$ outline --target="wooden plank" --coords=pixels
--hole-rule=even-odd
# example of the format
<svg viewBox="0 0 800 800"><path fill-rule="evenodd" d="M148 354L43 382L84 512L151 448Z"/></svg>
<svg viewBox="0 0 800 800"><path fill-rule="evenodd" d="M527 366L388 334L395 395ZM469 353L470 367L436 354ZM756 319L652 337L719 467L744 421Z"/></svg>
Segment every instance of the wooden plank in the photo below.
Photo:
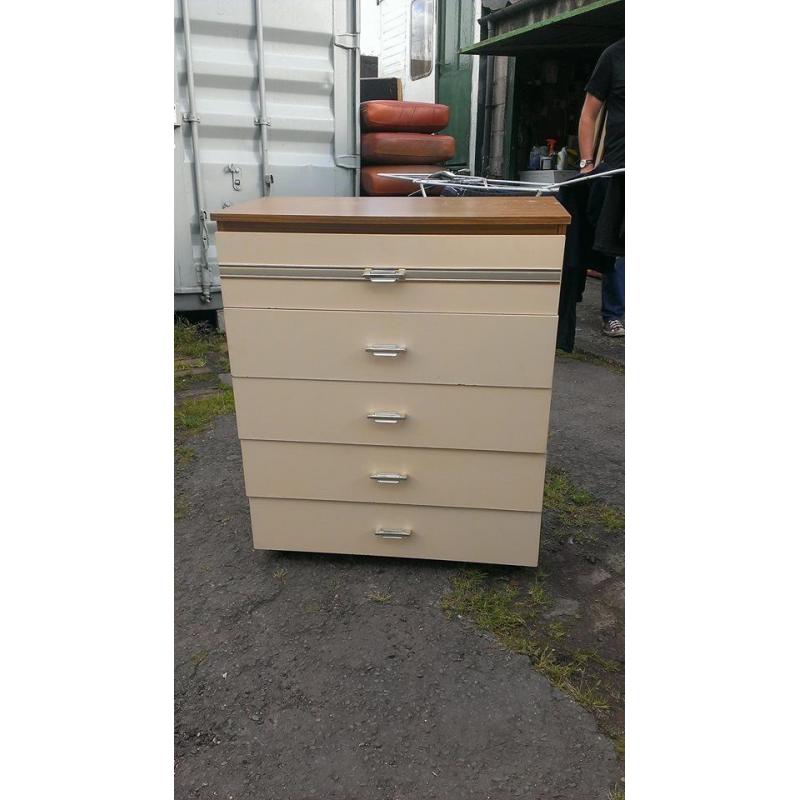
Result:
<svg viewBox="0 0 800 800"><path fill-rule="evenodd" d="M535 234L561 232L570 219L569 215L554 197L517 197L489 196L485 197L357 197L280 197L260 198L211 214L222 231L240 230L356 233L360 232L492 234L502 233Z"/></svg>

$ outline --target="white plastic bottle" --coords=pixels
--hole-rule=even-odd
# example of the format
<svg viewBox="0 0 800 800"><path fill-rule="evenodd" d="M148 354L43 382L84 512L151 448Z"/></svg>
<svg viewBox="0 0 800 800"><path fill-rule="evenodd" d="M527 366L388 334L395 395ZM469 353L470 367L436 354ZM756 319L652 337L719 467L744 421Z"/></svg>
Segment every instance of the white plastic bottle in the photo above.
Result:
<svg viewBox="0 0 800 800"><path fill-rule="evenodd" d="M567 149L565 145L558 153L556 170L563 170L566 168L567 158Z"/></svg>

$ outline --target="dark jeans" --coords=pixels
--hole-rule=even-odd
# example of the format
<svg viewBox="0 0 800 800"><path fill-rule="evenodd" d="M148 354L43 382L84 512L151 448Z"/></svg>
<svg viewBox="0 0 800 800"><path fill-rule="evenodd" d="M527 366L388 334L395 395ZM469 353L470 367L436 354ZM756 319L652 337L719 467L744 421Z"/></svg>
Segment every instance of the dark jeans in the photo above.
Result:
<svg viewBox="0 0 800 800"><path fill-rule="evenodd" d="M625 257L617 257L613 269L602 276L602 303L601 312L603 321L607 322L613 319L623 320L625 315Z"/></svg>

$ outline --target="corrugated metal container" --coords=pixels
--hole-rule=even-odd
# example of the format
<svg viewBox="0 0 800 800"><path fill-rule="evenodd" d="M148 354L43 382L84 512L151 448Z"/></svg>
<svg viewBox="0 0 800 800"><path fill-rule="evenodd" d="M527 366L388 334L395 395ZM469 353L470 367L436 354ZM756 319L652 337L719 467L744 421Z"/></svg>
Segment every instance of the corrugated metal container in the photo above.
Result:
<svg viewBox="0 0 800 800"><path fill-rule="evenodd" d="M175 310L220 309L219 276L214 235L216 225L206 218L212 211L264 195L355 195L358 187L358 0L175 0L175 175ZM257 16L261 15L263 44L258 35Z"/></svg>

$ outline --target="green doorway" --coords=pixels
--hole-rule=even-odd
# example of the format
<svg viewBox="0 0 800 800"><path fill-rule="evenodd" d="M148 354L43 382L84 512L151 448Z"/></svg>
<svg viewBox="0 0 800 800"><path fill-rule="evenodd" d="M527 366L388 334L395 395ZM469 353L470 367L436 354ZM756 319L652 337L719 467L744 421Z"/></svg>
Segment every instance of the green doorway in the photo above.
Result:
<svg viewBox="0 0 800 800"><path fill-rule="evenodd" d="M465 168L469 163L472 78L473 57L459 54L461 49L470 45L474 38L474 3L457 0L438 0L438 33L436 87L436 101L450 106L450 123L442 132L454 136L456 143L455 157L446 163L449 168Z"/></svg>

